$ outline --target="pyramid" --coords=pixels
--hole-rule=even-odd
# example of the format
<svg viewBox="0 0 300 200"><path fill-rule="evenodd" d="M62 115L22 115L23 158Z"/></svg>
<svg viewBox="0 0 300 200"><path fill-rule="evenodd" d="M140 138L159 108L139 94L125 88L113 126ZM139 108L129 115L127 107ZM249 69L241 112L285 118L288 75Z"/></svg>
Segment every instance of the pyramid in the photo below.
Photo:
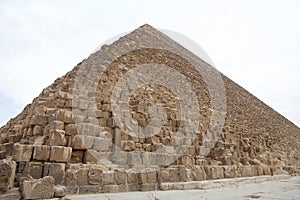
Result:
<svg viewBox="0 0 300 200"><path fill-rule="evenodd" d="M45 89L19 114L0 129L0 156L2 160L0 165L1 181L0 190L4 192L15 187L20 187L23 198L47 198L60 195L61 186L66 193L90 193L165 190L182 188L182 183L190 184L189 188L199 188L191 183L205 180L293 173L299 173L300 165L300 129L295 125L217 70L201 58L197 56L158 30L146 24L109 45L105 45L80 63L72 70ZM35 188L34 183L39 180L46 185L53 185L42 194L38 193L39 188Z"/></svg>

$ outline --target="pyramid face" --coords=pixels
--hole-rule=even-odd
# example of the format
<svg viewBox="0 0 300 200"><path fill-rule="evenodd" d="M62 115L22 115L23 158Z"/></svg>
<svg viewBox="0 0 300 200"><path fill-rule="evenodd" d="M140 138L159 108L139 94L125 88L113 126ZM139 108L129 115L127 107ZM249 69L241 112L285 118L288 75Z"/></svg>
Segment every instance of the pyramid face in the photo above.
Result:
<svg viewBox="0 0 300 200"><path fill-rule="evenodd" d="M41 94L17 116L0 129L1 159L11 158L16 164L14 186L19 186L21 177L29 175L36 179L52 175L55 185L64 185L69 193L128 191L140 190L171 189L166 183L172 182L176 183L202 180L266 175L288 172L293 173L299 171L300 145L300 129L289 121L204 61L156 29L147 24L109 45L105 45L80 63L71 71L43 90Z"/></svg>

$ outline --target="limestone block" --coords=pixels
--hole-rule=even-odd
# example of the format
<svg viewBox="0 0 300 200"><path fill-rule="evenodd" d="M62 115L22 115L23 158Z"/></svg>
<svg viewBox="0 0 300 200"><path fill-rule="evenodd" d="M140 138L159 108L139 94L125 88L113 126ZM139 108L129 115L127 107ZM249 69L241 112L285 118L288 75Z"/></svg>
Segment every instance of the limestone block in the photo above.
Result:
<svg viewBox="0 0 300 200"><path fill-rule="evenodd" d="M43 135L44 130L42 126L38 125L35 125L33 129L33 135L35 136L39 135Z"/></svg>
<svg viewBox="0 0 300 200"><path fill-rule="evenodd" d="M128 172L127 175L127 183L130 184L135 184L139 183L139 174L134 172Z"/></svg>
<svg viewBox="0 0 300 200"><path fill-rule="evenodd" d="M176 167L172 168L169 168L167 169L169 173L170 177L169 178L170 182L179 182L179 173L178 168L174 168Z"/></svg>
<svg viewBox="0 0 300 200"><path fill-rule="evenodd" d="M198 165L194 166L193 165L191 173L192 177L193 180L196 181L206 180L206 175L205 170L203 166L196 166Z"/></svg>
<svg viewBox="0 0 300 200"><path fill-rule="evenodd" d="M68 135L72 136L77 135L77 130L75 124L67 124L65 127L65 134Z"/></svg>
<svg viewBox="0 0 300 200"><path fill-rule="evenodd" d="M77 185L77 170L71 169L67 169L65 173L64 182L64 184L65 186L75 188Z"/></svg>
<svg viewBox="0 0 300 200"><path fill-rule="evenodd" d="M45 126L48 122L48 116L42 115L33 115L30 121L30 125L36 125Z"/></svg>
<svg viewBox="0 0 300 200"><path fill-rule="evenodd" d="M115 180L115 184L119 185L126 184L127 184L127 176L125 172L120 171L116 171L114 174Z"/></svg>
<svg viewBox="0 0 300 200"><path fill-rule="evenodd" d="M65 125L63 121L54 120L50 125L50 130L64 130Z"/></svg>
<svg viewBox="0 0 300 200"><path fill-rule="evenodd" d="M39 146L34 146L34 150L33 157L34 160L43 161L48 161L50 156L50 146L44 145L37 145Z"/></svg>
<svg viewBox="0 0 300 200"><path fill-rule="evenodd" d="M180 178L179 176L181 182L183 182L192 181L193 179L192 173L191 169L185 167L181 167L179 170L179 174Z"/></svg>
<svg viewBox="0 0 300 200"><path fill-rule="evenodd" d="M84 152L83 157L83 163L90 164L96 164L98 163L97 152L96 152L93 150L88 150Z"/></svg>
<svg viewBox="0 0 300 200"><path fill-rule="evenodd" d="M103 177L102 174L102 170L100 169L95 168L91 168L88 172L88 180L89 184L94 185L102 185L102 181Z"/></svg>
<svg viewBox="0 0 300 200"><path fill-rule="evenodd" d="M65 146L67 141L66 140L65 135L65 131L61 130L51 130L50 132L50 136L49 138L51 147L52 146Z"/></svg>
<svg viewBox="0 0 300 200"><path fill-rule="evenodd" d="M224 172L224 178L232 178L236 177L236 171L235 166L223 166Z"/></svg>
<svg viewBox="0 0 300 200"><path fill-rule="evenodd" d="M77 175L77 185L81 186L85 186L89 185L88 174L88 172L89 170L85 168L82 168L78 170Z"/></svg>
<svg viewBox="0 0 300 200"><path fill-rule="evenodd" d="M50 161L61 162L69 162L71 158L72 150L73 149L69 147L55 146L51 146Z"/></svg>
<svg viewBox="0 0 300 200"><path fill-rule="evenodd" d="M84 151L72 151L71 159L71 163L81 163L83 161L83 157Z"/></svg>
<svg viewBox="0 0 300 200"><path fill-rule="evenodd" d="M30 176L36 179L44 177L43 176L43 163L41 162L29 162L26 166L23 173L27 175L31 175Z"/></svg>
<svg viewBox="0 0 300 200"><path fill-rule="evenodd" d="M113 185L114 183L114 172L112 171L103 171L103 185Z"/></svg>
<svg viewBox="0 0 300 200"><path fill-rule="evenodd" d="M207 179L220 179L224 178L224 171L223 171L224 169L220 166L204 166L207 177Z"/></svg>
<svg viewBox="0 0 300 200"><path fill-rule="evenodd" d="M113 163L121 165L127 165L128 163L128 154L125 152L119 151L117 151L113 153L110 158Z"/></svg>
<svg viewBox="0 0 300 200"><path fill-rule="evenodd" d="M44 170L43 175L46 176L50 176L54 178L54 184L57 185L61 185L63 182L65 174L65 163L45 163L44 166Z"/></svg>
<svg viewBox="0 0 300 200"><path fill-rule="evenodd" d="M143 191L155 191L157 188L157 184L155 183L150 183L148 184L143 184L140 186L140 190Z"/></svg>
<svg viewBox="0 0 300 200"><path fill-rule="evenodd" d="M161 183L170 182L170 177L169 179L170 176L169 171L165 169L163 169L158 172L159 173L158 176L159 180Z"/></svg>
<svg viewBox="0 0 300 200"><path fill-rule="evenodd" d="M64 110L57 110L54 116L54 119L59 121L63 121L65 123L74 123L73 116L73 115L72 111Z"/></svg>
<svg viewBox="0 0 300 200"><path fill-rule="evenodd" d="M76 150L82 150L91 149L93 144L94 144L94 141L95 137L83 135L77 135L73 137L72 148Z"/></svg>
<svg viewBox="0 0 300 200"><path fill-rule="evenodd" d="M99 137L95 137L94 139L93 148L94 150L101 151L108 151L111 145L111 142L104 138Z"/></svg>
<svg viewBox="0 0 300 200"><path fill-rule="evenodd" d="M66 196L67 192L67 190L65 186L54 186L54 196L57 197L62 197Z"/></svg>
<svg viewBox="0 0 300 200"><path fill-rule="evenodd" d="M14 184L15 173L16 169L16 162L14 161L3 159L5 160L0 160L0 192L6 191L12 188L13 188Z"/></svg>
<svg viewBox="0 0 300 200"><path fill-rule="evenodd" d="M49 176L46 176L46 177L39 179L37 179L29 178L23 181L22 182L20 186L20 190L24 199L42 199L53 198L54 196L54 181L53 177Z"/></svg>
<svg viewBox="0 0 300 200"><path fill-rule="evenodd" d="M104 185L102 191L104 193L109 193L107 192L112 193L123 192L127 192L128 190L128 189L127 185Z"/></svg>
<svg viewBox="0 0 300 200"><path fill-rule="evenodd" d="M98 193L102 190L101 189L98 185L88 185L86 186L80 186L79 188L79 192L77 193L82 194L89 194Z"/></svg>
<svg viewBox="0 0 300 200"><path fill-rule="evenodd" d="M33 150L33 146L31 145L25 145L19 144L15 144L14 149L13 155L12 156L13 160L14 160L18 162L23 161L30 161L32 154Z"/></svg>

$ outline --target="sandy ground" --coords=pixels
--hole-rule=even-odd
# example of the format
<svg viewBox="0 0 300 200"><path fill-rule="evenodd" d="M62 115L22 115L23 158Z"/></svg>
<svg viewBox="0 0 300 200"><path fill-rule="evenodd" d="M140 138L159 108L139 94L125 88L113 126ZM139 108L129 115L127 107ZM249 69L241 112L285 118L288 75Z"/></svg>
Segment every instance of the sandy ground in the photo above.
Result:
<svg viewBox="0 0 300 200"><path fill-rule="evenodd" d="M167 191L145 192L112 193L108 194L80 195L72 195L68 196L69 199L74 200L120 200L118 199L130 200L181 200L218 199L226 199L230 200L235 199L240 199L244 200L249 199L289 199L300 200L300 176L295 177L283 177L267 179L260 179L263 181L257 181L257 179L236 179L235 183L224 186L225 187L216 186L213 181L207 182L207 183L211 189L195 190L173 190ZM226 180L222 181L226 183ZM220 188L213 188L218 187Z"/></svg>

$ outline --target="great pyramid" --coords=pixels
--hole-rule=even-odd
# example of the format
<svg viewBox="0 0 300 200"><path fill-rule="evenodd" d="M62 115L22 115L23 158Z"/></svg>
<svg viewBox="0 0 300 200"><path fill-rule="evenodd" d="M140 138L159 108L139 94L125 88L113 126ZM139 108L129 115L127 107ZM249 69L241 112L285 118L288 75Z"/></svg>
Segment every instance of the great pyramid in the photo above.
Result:
<svg viewBox="0 0 300 200"><path fill-rule="evenodd" d="M0 166L0 190L4 192L18 186L24 199L60 196L64 193L87 193L167 190L180 188L183 182L187 184L205 180L280 174L285 173L294 174L300 171L300 129L295 125L200 58L164 34L149 25L144 25L109 45L105 45L80 63L71 71L43 90L41 94L18 115L0 129L0 156L2 160Z"/></svg>

